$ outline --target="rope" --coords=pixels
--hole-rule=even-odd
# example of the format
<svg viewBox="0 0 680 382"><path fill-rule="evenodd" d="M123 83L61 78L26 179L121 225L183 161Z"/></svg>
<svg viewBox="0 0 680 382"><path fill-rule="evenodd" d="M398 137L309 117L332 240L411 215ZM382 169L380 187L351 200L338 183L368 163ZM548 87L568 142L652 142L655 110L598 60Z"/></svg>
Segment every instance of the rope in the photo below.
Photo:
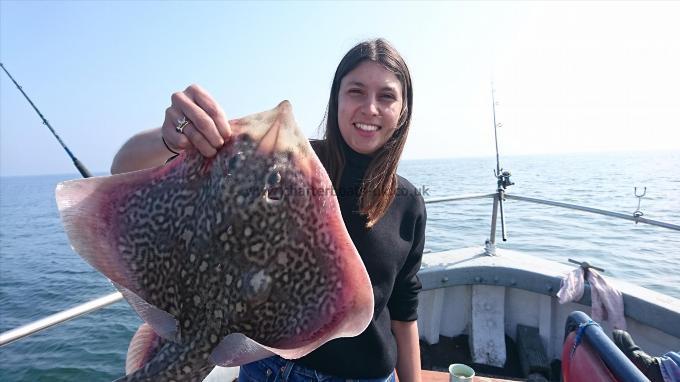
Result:
<svg viewBox="0 0 680 382"><path fill-rule="evenodd" d="M579 326L576 334L574 343L571 351L570 358L574 358L573 357L577 348L580 344L582 340L584 334L587 327L592 326L596 326L600 327L600 325L596 322L591 319L591 320L588 321L584 323L579 324Z"/></svg>

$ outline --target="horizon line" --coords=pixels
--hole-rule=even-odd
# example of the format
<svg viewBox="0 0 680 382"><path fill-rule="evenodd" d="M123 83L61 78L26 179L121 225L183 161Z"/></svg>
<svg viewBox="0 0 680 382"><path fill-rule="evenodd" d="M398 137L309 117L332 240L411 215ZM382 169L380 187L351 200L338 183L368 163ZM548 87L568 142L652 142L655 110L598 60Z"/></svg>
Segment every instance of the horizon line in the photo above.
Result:
<svg viewBox="0 0 680 382"><path fill-rule="evenodd" d="M559 152L551 153L544 153L507 154L501 155L501 159L508 157L512 158L521 157L551 156L588 155L626 154L661 153L667 152L672 153L676 152L680 155L680 148L663 148L661 149L621 149L590 151ZM467 155L440 157L418 158L401 158L400 162L436 161L451 160L480 159L491 159L495 160L495 154L483 154L477 155L471 154ZM36 177L45 176L70 176L75 175L78 179L82 178L75 168L72 172L33 173L22 173L4 174L0 171L0 178ZM96 170L92 172L93 176L112 176L109 171Z"/></svg>

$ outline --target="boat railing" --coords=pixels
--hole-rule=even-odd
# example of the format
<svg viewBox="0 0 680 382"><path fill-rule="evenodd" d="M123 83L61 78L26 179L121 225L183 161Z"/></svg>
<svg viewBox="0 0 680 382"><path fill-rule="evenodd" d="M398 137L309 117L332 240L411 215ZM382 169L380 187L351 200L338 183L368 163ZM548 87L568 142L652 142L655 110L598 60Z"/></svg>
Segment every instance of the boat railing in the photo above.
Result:
<svg viewBox="0 0 680 382"><path fill-rule="evenodd" d="M6 331L0 334L0 346L6 345L41 331L65 322L72 319L98 310L119 301L123 298L121 292L115 292L95 299L60 312L35 321L17 328Z"/></svg>
<svg viewBox="0 0 680 382"><path fill-rule="evenodd" d="M542 199L508 194L503 191L494 193L482 194L470 194L426 199L424 203L429 204L485 198L494 198L494 203L490 238L487 244L487 250L493 252L493 245L495 241L496 219L499 201L505 198L508 199L559 207L608 216L612 217L665 228L680 231L680 225L644 218L637 213L627 214L573 204ZM110 294L35 321L17 328L6 331L0 334L0 347L4 346L41 331L80 316L91 313L124 299L119 291ZM489 242L492 248L489 250Z"/></svg>

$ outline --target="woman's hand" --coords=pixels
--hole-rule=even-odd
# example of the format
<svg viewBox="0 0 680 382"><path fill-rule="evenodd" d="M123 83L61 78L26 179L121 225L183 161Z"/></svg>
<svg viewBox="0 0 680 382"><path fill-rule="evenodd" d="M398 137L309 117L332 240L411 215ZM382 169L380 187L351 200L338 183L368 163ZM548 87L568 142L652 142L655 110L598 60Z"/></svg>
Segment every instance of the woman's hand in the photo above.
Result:
<svg viewBox="0 0 680 382"><path fill-rule="evenodd" d="M119 150L115 156L111 166L111 173L115 174L149 168L163 165L172 155L168 148L176 152L187 149L194 148L207 157L213 157L219 148L231 138L231 130L224 112L214 99L203 89L197 85L191 85L185 91L174 93L171 98L172 104L165 112L165 120L161 128L157 128L140 132L131 137ZM179 120L184 117L189 122L180 133L175 129L179 124Z"/></svg>
<svg viewBox="0 0 680 382"><path fill-rule="evenodd" d="M198 85L192 84L183 91L174 93L171 98L171 106L166 109L165 119L161 129L162 137L170 148L177 151L195 148L204 156L211 157L215 155L217 151L231 136L231 130L225 113L211 95ZM176 129L183 117L189 122L180 133Z"/></svg>
<svg viewBox="0 0 680 382"><path fill-rule="evenodd" d="M421 382L421 369L419 339L417 321L411 321L407 322L391 320L391 328L397 343L397 361L396 370L399 381L404 382Z"/></svg>

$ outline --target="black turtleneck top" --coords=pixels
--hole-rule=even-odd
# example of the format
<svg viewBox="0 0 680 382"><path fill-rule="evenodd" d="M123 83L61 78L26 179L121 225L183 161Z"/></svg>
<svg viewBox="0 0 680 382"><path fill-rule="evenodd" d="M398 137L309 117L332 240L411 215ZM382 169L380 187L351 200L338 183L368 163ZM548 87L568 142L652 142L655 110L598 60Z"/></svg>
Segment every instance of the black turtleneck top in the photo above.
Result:
<svg viewBox="0 0 680 382"><path fill-rule="evenodd" d="M370 229L366 229L367 217L359 213L359 192L365 172L372 158L355 152L342 142L346 162L339 187L336 191L343 219L350 236L362 259L372 284L374 296L374 316L366 330L356 337L332 340L296 362L325 374L346 378L375 378L386 377L395 369L397 358L396 341L391 331L391 320L412 321L417 319L418 293L422 286L416 275L420 267L425 238L426 211L423 199L417 189L403 177L399 176L397 193L384 216ZM321 147L323 142L313 141L312 146L324 163Z"/></svg>

